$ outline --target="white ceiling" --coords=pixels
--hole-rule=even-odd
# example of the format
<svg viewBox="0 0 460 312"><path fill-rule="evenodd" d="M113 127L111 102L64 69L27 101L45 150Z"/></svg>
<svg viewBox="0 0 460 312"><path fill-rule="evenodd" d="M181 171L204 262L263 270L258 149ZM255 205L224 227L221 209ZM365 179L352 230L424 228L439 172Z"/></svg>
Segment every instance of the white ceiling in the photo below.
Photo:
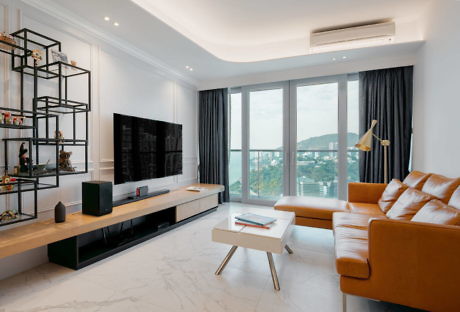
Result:
<svg viewBox="0 0 460 312"><path fill-rule="evenodd" d="M308 54L309 35L311 31L320 28L391 18L401 27L411 24L419 18L421 11L429 0L273 0L166 0L131 0L211 53L224 60L235 62L249 62L303 55ZM411 41L418 34L412 33L403 41Z"/></svg>
<svg viewBox="0 0 460 312"><path fill-rule="evenodd" d="M233 77L333 63L332 58L337 58L337 62L347 62L374 57L388 57L413 54L418 48L423 37L419 30L417 18L424 6L431 0L248 0L56 0L47 0L53 7L54 15L58 11L78 17L98 30L129 44L159 60L167 66L198 83ZM391 45L317 54L308 54L308 35L312 29L377 19L393 18L397 24L397 41ZM112 21L119 21L120 27L113 27ZM187 65L194 67L193 73L185 69ZM111 22L104 21L105 16L111 16ZM132 1L146 5L143 9ZM44 8L45 0L40 0L40 5ZM347 56L347 60L342 60L343 55ZM35 1L22 0L27 3Z"/></svg>

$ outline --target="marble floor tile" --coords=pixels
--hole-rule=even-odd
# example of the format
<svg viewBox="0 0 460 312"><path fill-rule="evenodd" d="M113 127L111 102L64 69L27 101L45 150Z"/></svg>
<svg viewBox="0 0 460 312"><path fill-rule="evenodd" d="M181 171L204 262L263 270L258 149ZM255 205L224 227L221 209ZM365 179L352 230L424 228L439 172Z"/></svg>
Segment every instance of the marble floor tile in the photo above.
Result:
<svg viewBox="0 0 460 312"><path fill-rule="evenodd" d="M294 252L291 256L286 252L280 255L273 255L281 287L280 292L274 291L267 259L265 252L239 248L220 277L213 274L231 246L211 242L211 228L229 213L243 211L251 206L236 203L221 205L217 211L78 271L74 271L49 263L4 280L0 281L0 312L40 312L44 311L97 312L155 311L170 312L183 311L238 312L255 311L268 312L341 311L341 295L338 285L339 278L334 269L334 241L331 231L304 227L295 227L289 243ZM356 297L349 296L349 311L357 312L384 311L414 311L407 308Z"/></svg>

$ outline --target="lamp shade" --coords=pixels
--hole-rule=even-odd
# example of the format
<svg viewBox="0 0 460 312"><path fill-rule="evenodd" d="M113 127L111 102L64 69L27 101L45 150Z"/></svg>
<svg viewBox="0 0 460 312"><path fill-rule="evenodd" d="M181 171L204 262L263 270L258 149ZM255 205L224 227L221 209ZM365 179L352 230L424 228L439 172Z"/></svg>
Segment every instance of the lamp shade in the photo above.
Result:
<svg viewBox="0 0 460 312"><path fill-rule="evenodd" d="M371 126L367 132L363 135L355 146L357 148L363 151L368 151L372 150L372 145L373 129L377 123L377 120L373 120L371 124Z"/></svg>

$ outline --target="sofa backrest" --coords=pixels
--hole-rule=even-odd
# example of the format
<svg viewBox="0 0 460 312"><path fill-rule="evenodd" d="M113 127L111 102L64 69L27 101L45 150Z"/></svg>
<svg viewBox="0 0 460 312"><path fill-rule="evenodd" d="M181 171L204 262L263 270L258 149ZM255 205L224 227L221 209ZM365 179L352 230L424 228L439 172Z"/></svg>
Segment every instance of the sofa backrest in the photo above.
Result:
<svg viewBox="0 0 460 312"><path fill-rule="evenodd" d="M448 225L460 225L460 210L457 209L446 204L440 200L434 199L424 205L414 216L411 221L420 222Z"/></svg>
<svg viewBox="0 0 460 312"><path fill-rule="evenodd" d="M460 178L450 178L437 174L426 173L419 171L412 171L402 183L409 187L399 197L386 215L391 219L404 219L409 220L428 202L432 199L436 199L447 205L447 204L454 209L460 209ZM428 207L424 213L445 212L445 209L428 209Z"/></svg>
<svg viewBox="0 0 460 312"><path fill-rule="evenodd" d="M423 185L422 192L426 193L438 199L447 204L453 193L457 188L460 184L460 178L449 178L441 175L435 174L431 174Z"/></svg>
<svg viewBox="0 0 460 312"><path fill-rule="evenodd" d="M448 205L455 208L460 210L460 185L453 193L448 203Z"/></svg>
<svg viewBox="0 0 460 312"><path fill-rule="evenodd" d="M414 188L409 188L404 191L396 201L391 208L386 214L387 217L391 219L406 220L411 220L416 213L428 202L434 197L430 195Z"/></svg>
<svg viewBox="0 0 460 312"><path fill-rule="evenodd" d="M431 174L430 173L426 173L419 171L414 170L410 173L409 174L403 181L404 184L411 188L415 188L416 189L421 190L424 184Z"/></svg>

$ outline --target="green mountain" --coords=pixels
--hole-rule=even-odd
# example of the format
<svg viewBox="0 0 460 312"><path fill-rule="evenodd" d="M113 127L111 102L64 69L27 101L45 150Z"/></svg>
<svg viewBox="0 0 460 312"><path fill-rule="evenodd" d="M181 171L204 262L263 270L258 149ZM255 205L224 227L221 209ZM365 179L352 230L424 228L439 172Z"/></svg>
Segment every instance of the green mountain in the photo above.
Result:
<svg viewBox="0 0 460 312"><path fill-rule="evenodd" d="M297 143L297 150L320 149L329 149L329 143L338 143L338 134L328 134L320 136L309 138L301 141ZM358 142L359 138L358 134L354 133L347 133L347 146L349 147L353 146Z"/></svg>

